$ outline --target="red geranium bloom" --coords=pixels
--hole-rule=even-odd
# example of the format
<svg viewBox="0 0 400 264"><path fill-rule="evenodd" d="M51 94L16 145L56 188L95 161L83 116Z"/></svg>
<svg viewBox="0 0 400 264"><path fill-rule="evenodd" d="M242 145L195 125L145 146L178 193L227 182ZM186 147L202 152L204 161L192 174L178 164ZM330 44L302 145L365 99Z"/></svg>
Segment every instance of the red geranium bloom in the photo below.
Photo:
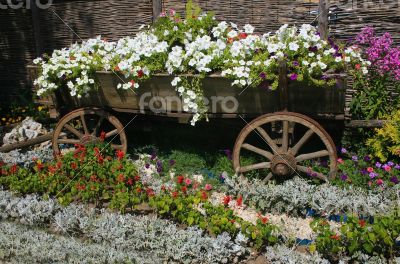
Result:
<svg viewBox="0 0 400 264"><path fill-rule="evenodd" d="M247 34L243 32L244 33L239 33L238 37L239 39L243 39L247 38L248 35Z"/></svg>
<svg viewBox="0 0 400 264"><path fill-rule="evenodd" d="M223 199L223 203L225 206L229 205L230 200L231 202L231 197L229 196L225 196Z"/></svg>
<svg viewBox="0 0 400 264"><path fill-rule="evenodd" d="M207 200L208 198L208 196L206 192L205 191L201 191L201 199L203 200Z"/></svg>
<svg viewBox="0 0 400 264"><path fill-rule="evenodd" d="M131 186L131 184L132 186L134 182L132 178L131 178L127 180L127 184Z"/></svg>
<svg viewBox="0 0 400 264"><path fill-rule="evenodd" d="M329 237L332 239L335 240L340 240L340 236L336 234Z"/></svg>
<svg viewBox="0 0 400 264"><path fill-rule="evenodd" d="M48 167L48 171L51 173L55 173L57 169L54 167L50 165Z"/></svg>
<svg viewBox="0 0 400 264"><path fill-rule="evenodd" d="M236 201L237 206L242 206L243 197L241 195Z"/></svg>
<svg viewBox="0 0 400 264"><path fill-rule="evenodd" d="M137 72L137 76L140 78L144 76L144 74L143 70L140 70Z"/></svg>
<svg viewBox="0 0 400 264"><path fill-rule="evenodd" d="M116 151L116 155L119 161L120 160L123 158L124 158L125 154L123 151L119 150Z"/></svg>
<svg viewBox="0 0 400 264"><path fill-rule="evenodd" d="M96 175L92 175L91 177L90 175L90 180L94 182L98 181L97 180L97 179Z"/></svg>
<svg viewBox="0 0 400 264"><path fill-rule="evenodd" d="M122 173L118 175L117 180L119 182L123 182L125 179L124 175Z"/></svg>
<svg viewBox="0 0 400 264"><path fill-rule="evenodd" d="M186 194L187 188L186 186L182 186L181 189L181 190L184 194L185 192Z"/></svg>
<svg viewBox="0 0 400 264"><path fill-rule="evenodd" d="M362 219L363 220L359 220L359 224L361 228L362 227L363 229L364 225L365 227L366 221Z"/></svg>
<svg viewBox="0 0 400 264"><path fill-rule="evenodd" d="M139 186L136 190L137 193L141 193L142 191L142 190Z"/></svg>
<svg viewBox="0 0 400 264"><path fill-rule="evenodd" d="M120 70L119 66L115 66L114 69L116 71L120 71Z"/></svg>
<svg viewBox="0 0 400 264"><path fill-rule="evenodd" d="M178 176L177 177L177 182L178 184L182 184L184 180L184 176L180 175Z"/></svg>
<svg viewBox="0 0 400 264"><path fill-rule="evenodd" d="M150 188L146 188L148 189L146 191L148 196L151 197L155 195L154 191Z"/></svg>
<svg viewBox="0 0 400 264"><path fill-rule="evenodd" d="M86 189L86 187L83 183L82 185L78 183L77 182L76 187L77 189L81 191Z"/></svg>
<svg viewBox="0 0 400 264"><path fill-rule="evenodd" d="M161 187L161 190L165 191L166 189L166 188L163 184Z"/></svg>
<svg viewBox="0 0 400 264"><path fill-rule="evenodd" d="M62 166L62 163L63 162L59 161L57 163L57 167L59 170Z"/></svg>
<svg viewBox="0 0 400 264"><path fill-rule="evenodd" d="M16 164L12 165L12 167L10 168L10 172L14 174L15 173L17 172L18 168Z"/></svg>
<svg viewBox="0 0 400 264"><path fill-rule="evenodd" d="M176 198L178 196L178 192L174 191L175 192L171 192L173 193L171 194L173 198Z"/></svg>
<svg viewBox="0 0 400 264"><path fill-rule="evenodd" d="M99 164L103 164L104 160L104 159L100 154L100 157L99 155L97 159Z"/></svg>
<svg viewBox="0 0 400 264"><path fill-rule="evenodd" d="M43 169L44 167L45 166L41 163L37 163L37 170L39 171Z"/></svg>
<svg viewBox="0 0 400 264"><path fill-rule="evenodd" d="M263 224L267 224L269 219L267 218L269 217L261 216L260 215L260 219Z"/></svg>
<svg viewBox="0 0 400 264"><path fill-rule="evenodd" d="M71 168L74 170L76 170L77 166L78 165L74 162L71 163Z"/></svg>
<svg viewBox="0 0 400 264"><path fill-rule="evenodd" d="M139 181L140 180L140 176L138 175L137 175L134 177L135 181Z"/></svg>
<svg viewBox="0 0 400 264"><path fill-rule="evenodd" d="M361 65L360 64L356 64L355 67L358 71L361 67Z"/></svg>
<svg viewBox="0 0 400 264"><path fill-rule="evenodd" d="M233 42L233 38L228 38L227 42L229 43L229 44Z"/></svg>

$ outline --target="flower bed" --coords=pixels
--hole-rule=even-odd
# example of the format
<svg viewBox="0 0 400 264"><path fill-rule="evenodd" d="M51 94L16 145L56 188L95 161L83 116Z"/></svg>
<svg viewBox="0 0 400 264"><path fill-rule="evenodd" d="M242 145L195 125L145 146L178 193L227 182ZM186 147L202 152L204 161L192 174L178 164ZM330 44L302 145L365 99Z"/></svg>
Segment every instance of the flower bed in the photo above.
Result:
<svg viewBox="0 0 400 264"><path fill-rule="evenodd" d="M116 42L103 41L100 37L75 44L67 49L55 50L51 57L44 56L33 61L41 67L40 75L34 83L39 86L38 95L47 94L62 86L67 86L71 95L81 97L97 87L95 71L110 71L124 76L128 81L118 84L117 88L126 89L138 88L141 82L160 72L166 72L171 75L179 75L184 73L197 74L193 80L182 76L177 76L171 83L184 101L183 110L194 113L192 124L205 117L208 110L204 103L201 81L205 76L214 73L219 73L224 77L232 79L232 85L240 87L257 86L263 83L275 90L278 86L280 61L286 60L288 68L288 77L293 81L299 81L315 86L334 86L336 79L329 79L328 73L337 73L348 69L359 68L366 74L369 62L362 58L357 47L346 47L336 43L331 38L328 42L321 39L316 29L310 25L303 25L299 28L284 25L274 34L265 34L261 36L253 33L254 29L251 25L245 25L242 29L233 23L219 22L210 14L203 14L189 2L184 20L172 10L159 18L153 26L143 26L135 38L125 37Z"/></svg>

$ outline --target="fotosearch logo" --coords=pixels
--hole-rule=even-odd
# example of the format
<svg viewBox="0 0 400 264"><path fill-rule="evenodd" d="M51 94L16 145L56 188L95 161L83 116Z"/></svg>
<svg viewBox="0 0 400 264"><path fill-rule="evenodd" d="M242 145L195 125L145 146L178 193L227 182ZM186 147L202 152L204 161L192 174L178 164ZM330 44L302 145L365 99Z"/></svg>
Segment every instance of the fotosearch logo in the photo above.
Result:
<svg viewBox="0 0 400 264"><path fill-rule="evenodd" d="M0 9L18 9L22 8L31 9L32 5L35 5L37 8L42 9L47 9L53 4L53 0L0 0Z"/></svg>
<svg viewBox="0 0 400 264"><path fill-rule="evenodd" d="M140 95L139 105L141 114L147 112L145 111L150 111L155 113L172 112L182 113L184 104L179 96L167 96L163 97L159 96L153 96L151 92L147 92ZM237 112L239 104L238 100L232 96L212 96L209 98L203 97L203 101L205 106L209 108L209 112L214 113L233 113Z"/></svg>

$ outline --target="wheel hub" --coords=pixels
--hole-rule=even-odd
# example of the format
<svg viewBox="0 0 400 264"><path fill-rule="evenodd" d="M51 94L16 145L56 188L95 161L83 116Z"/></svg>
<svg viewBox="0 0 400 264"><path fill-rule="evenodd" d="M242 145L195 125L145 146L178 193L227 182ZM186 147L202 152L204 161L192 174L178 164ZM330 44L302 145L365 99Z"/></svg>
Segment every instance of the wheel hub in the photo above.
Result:
<svg viewBox="0 0 400 264"><path fill-rule="evenodd" d="M87 135L87 134L85 135L81 138L80 143L83 145L91 144L95 144L99 142L99 139L95 136L91 135Z"/></svg>
<svg viewBox="0 0 400 264"><path fill-rule="evenodd" d="M296 166L296 161L294 156L290 154L284 153L286 154L278 154L274 155L271 161L271 170L273 174L280 176L288 176L294 173L294 169Z"/></svg>

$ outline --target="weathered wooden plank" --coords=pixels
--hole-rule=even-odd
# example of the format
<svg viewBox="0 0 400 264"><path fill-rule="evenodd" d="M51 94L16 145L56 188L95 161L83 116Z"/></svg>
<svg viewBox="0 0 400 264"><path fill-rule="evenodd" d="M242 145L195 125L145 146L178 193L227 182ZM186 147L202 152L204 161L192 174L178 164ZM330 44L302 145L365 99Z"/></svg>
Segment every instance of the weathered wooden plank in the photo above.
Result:
<svg viewBox="0 0 400 264"><path fill-rule="evenodd" d="M386 121L384 120L351 120L345 123L346 128L347 127L352 128L375 128L382 127Z"/></svg>
<svg viewBox="0 0 400 264"><path fill-rule="evenodd" d="M51 132L44 135L28 140L11 144L4 145L1 147L0 148L0 152L8 152L14 149L23 148L38 144L39 144L52 139L53 135L53 132Z"/></svg>

